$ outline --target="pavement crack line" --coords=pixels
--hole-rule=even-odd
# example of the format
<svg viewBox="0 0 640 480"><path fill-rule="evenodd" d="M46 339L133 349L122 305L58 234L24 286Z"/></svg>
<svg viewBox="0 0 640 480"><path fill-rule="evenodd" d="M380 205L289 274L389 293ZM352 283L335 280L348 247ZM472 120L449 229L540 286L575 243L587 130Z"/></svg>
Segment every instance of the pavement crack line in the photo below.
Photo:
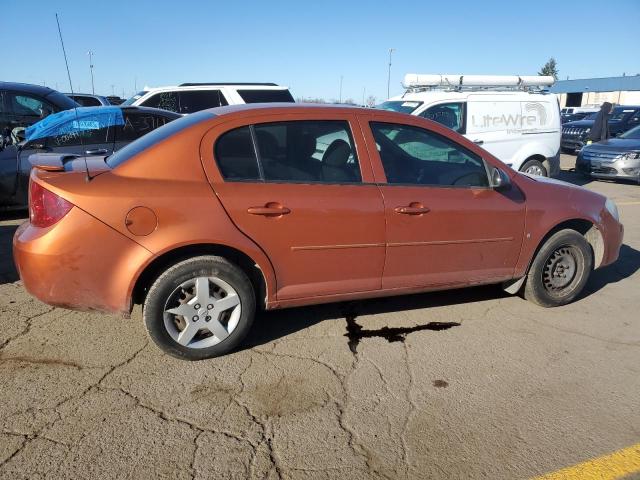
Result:
<svg viewBox="0 0 640 480"><path fill-rule="evenodd" d="M0 469L20 453L34 440L40 438L62 445L67 445L63 443L55 441L43 435L44 431L54 426L54 425L63 418L57 410L66 403L74 400L79 401L83 399L89 392L99 387L102 381L115 370L130 363L148 346L148 340L142 347L135 352L132 356L110 368L95 382L90 385L78 395L74 395L66 398L60 401L46 410L53 410L58 417L46 423L31 434L25 435L25 439L18 448L6 459L0 463ZM32 317L34 318L43 315L43 314Z"/></svg>
<svg viewBox="0 0 640 480"><path fill-rule="evenodd" d="M32 324L34 320L51 312L56 308L52 307L47 310L31 317L26 317L26 324L22 331L15 335L5 340L0 346L0 351L4 349L7 346L13 341L18 338L28 334L32 327ZM67 312L61 313L60 317L70 314L71 312Z"/></svg>

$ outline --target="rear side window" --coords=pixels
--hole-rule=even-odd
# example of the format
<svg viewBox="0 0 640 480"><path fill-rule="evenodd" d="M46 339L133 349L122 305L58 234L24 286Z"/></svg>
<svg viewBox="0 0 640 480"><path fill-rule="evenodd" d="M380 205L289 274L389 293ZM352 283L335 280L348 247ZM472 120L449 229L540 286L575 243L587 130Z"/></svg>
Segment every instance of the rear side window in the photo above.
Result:
<svg viewBox="0 0 640 480"><path fill-rule="evenodd" d="M295 102L291 94L288 90L261 90L247 89L243 90L236 90L245 103L261 103L284 102Z"/></svg>
<svg viewBox="0 0 640 480"><path fill-rule="evenodd" d="M178 93L174 91L172 92L163 92L157 93L152 96L148 99L143 102L142 106L158 108L175 112L179 114L179 106Z"/></svg>
<svg viewBox="0 0 640 480"><path fill-rule="evenodd" d="M221 90L195 90L193 91L183 91L179 92L179 101L180 109L179 113L186 114L193 113L201 110L229 105Z"/></svg>
<svg viewBox="0 0 640 480"><path fill-rule="evenodd" d="M261 124L239 128L222 135L216 144L215 154L222 176L228 180L260 180L278 182L305 183L361 183L360 170L348 122L344 121L292 121Z"/></svg>
<svg viewBox="0 0 640 480"><path fill-rule="evenodd" d="M429 108L420 114L421 117L437 122L459 133L464 133L464 103L456 103L458 102L435 105Z"/></svg>
<svg viewBox="0 0 640 480"><path fill-rule="evenodd" d="M225 179L234 180L260 180L259 166L255 152L251 131L249 126L230 131L222 135L216 143L215 150L215 157L222 175Z"/></svg>
<svg viewBox="0 0 640 480"><path fill-rule="evenodd" d="M171 120L163 116L143 113L124 113L124 125L118 125L113 127L115 131L115 142L131 142L169 122Z"/></svg>
<svg viewBox="0 0 640 480"><path fill-rule="evenodd" d="M92 97L76 96L74 96L70 97L82 106L88 107L93 106L102 106L101 102L97 99Z"/></svg>

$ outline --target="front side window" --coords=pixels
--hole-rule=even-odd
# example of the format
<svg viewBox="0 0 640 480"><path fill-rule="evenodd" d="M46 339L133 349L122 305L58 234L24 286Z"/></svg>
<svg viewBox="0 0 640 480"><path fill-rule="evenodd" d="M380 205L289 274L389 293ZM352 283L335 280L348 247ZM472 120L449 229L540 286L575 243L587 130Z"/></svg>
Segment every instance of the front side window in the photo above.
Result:
<svg viewBox="0 0 640 480"><path fill-rule="evenodd" d="M348 121L317 121L292 121L261 124L239 128L226 133L216 142L215 153L217 162L223 177L228 180L258 180L280 182L325 183L361 183L360 169Z"/></svg>
<svg viewBox="0 0 640 480"><path fill-rule="evenodd" d="M488 187L489 183L485 165L481 158L445 137L424 129L406 125L372 122L371 127L387 179L388 184L424 185L454 187Z"/></svg>
<svg viewBox="0 0 640 480"><path fill-rule="evenodd" d="M50 114L54 112L54 108L48 103L38 98L24 94L9 94L9 109L13 114L28 117L32 117L35 122L46 117Z"/></svg>
<svg viewBox="0 0 640 480"><path fill-rule="evenodd" d="M448 103L432 106L420 114L421 117L437 122L459 133L464 133L464 103Z"/></svg>
<svg viewBox="0 0 640 480"><path fill-rule="evenodd" d="M186 114L193 113L201 110L228 105L227 101L223 94L220 90L191 90L189 91L183 91L179 92L179 113Z"/></svg>

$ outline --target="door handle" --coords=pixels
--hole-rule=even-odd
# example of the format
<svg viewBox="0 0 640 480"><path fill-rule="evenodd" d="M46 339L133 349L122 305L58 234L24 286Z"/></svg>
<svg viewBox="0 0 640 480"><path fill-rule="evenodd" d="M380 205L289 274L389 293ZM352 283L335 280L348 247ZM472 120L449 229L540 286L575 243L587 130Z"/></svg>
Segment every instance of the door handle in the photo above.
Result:
<svg viewBox="0 0 640 480"><path fill-rule="evenodd" d="M430 212L430 210L428 207L418 206L412 204L408 206L400 206L395 208L394 211L399 214L415 215L419 215Z"/></svg>
<svg viewBox="0 0 640 480"><path fill-rule="evenodd" d="M477 140L473 140L473 144L474 143L478 145L482 145L484 142L484 140L476 139Z"/></svg>
<svg viewBox="0 0 640 480"><path fill-rule="evenodd" d="M106 149L88 149L90 150L86 150L85 153L87 155L103 155L108 153L108 150Z"/></svg>
<svg viewBox="0 0 640 480"><path fill-rule="evenodd" d="M247 210L248 213L253 215L274 216L279 216L291 213L290 209L279 204L269 203L262 207L249 207Z"/></svg>

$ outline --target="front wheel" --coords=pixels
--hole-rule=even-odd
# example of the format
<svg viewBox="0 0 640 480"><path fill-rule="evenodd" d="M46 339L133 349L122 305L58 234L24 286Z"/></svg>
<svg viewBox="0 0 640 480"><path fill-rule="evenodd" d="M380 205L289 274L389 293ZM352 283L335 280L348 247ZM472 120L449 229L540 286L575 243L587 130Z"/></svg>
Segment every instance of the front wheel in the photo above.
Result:
<svg viewBox="0 0 640 480"><path fill-rule="evenodd" d="M531 159L524 163L520 170L521 171L533 175L544 176L548 176L548 172L544 166L539 160Z"/></svg>
<svg viewBox="0 0 640 480"><path fill-rule="evenodd" d="M565 229L556 233L549 238L538 252L530 268L527 278L524 293L526 299L544 307L562 306L571 302L579 295L587 282L593 266L593 254L590 246L583 236L574 230Z"/></svg>
<svg viewBox="0 0 640 480"><path fill-rule="evenodd" d="M154 342L166 353L178 358L188 360L200 360L225 354L231 351L244 339L252 324L256 306L254 291L251 283L243 271L222 257L210 256L199 256L180 262L169 268L157 278L151 287L144 303L143 316L147 332Z"/></svg>

